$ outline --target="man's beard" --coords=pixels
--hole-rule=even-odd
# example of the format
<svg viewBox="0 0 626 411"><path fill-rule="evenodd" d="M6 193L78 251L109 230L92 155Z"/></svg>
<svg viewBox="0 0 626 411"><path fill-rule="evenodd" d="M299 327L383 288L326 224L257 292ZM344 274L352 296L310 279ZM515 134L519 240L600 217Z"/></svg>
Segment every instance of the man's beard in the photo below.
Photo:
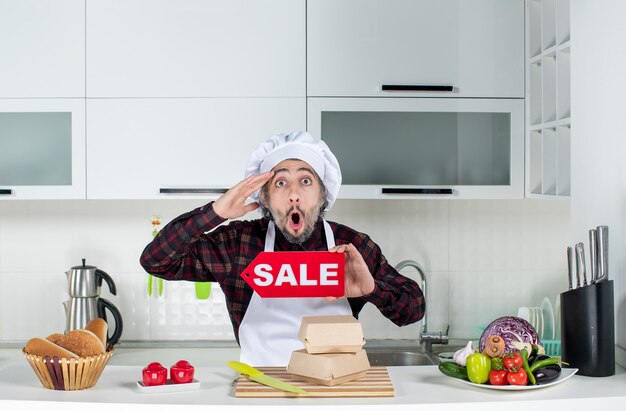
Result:
<svg viewBox="0 0 626 411"><path fill-rule="evenodd" d="M315 225L320 215L320 211L318 207L306 212L298 206L291 207L286 214L274 209L270 205L269 210L273 218L275 224L289 243L301 245L303 243L311 236L315 228ZM303 220L303 225L301 234L297 237L291 234L288 230L289 221L291 217L291 212L297 209L301 213Z"/></svg>

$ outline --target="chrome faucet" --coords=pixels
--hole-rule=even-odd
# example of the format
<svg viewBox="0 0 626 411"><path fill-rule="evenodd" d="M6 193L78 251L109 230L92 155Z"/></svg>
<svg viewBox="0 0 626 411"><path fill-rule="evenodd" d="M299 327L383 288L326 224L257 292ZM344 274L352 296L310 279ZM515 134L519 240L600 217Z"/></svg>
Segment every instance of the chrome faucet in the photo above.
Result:
<svg viewBox="0 0 626 411"><path fill-rule="evenodd" d="M429 333L427 323L427 310L425 310L422 320L422 326L420 331L419 342L425 352L429 353L432 352L432 344L448 344L448 337L449 325L446 330L434 333ZM422 283L422 291L424 299L426 302L427 292L427 282L424 270L418 262L411 260L403 260L395 266L397 272L406 267L412 267L417 271Z"/></svg>

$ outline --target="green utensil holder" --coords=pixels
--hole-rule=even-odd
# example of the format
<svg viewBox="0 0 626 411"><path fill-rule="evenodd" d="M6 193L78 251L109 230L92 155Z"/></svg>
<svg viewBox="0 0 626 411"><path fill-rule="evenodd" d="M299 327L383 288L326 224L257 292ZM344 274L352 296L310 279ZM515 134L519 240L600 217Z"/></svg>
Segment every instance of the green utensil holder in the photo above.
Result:
<svg viewBox="0 0 626 411"><path fill-rule="evenodd" d="M211 290L211 282L196 282L195 285L196 298L200 300L205 300L209 298Z"/></svg>

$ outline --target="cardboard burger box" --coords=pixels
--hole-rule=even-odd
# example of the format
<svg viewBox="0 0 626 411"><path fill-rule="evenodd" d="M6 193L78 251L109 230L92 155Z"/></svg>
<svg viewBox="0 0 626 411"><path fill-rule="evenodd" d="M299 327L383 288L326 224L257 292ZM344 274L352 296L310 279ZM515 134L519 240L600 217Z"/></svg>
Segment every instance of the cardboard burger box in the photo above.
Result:
<svg viewBox="0 0 626 411"><path fill-rule="evenodd" d="M328 386L333 386L365 377L370 366L365 349L355 353L340 353L308 354L305 349L293 351L287 370L288 373L292 374L305 381Z"/></svg>
<svg viewBox="0 0 626 411"><path fill-rule="evenodd" d="M298 336L303 343L307 353L311 354L332 353L355 353L362 350L365 340L360 322L351 315L332 315L330 316L315 316L303 317Z"/></svg>
<svg viewBox="0 0 626 411"><path fill-rule="evenodd" d="M299 336L306 348L293 352L286 371L305 381L330 386L341 384L350 381L365 377L366 373L370 366L367 354L363 348L365 342L360 322L350 315L344 316L326 316L304 317L302 321Z"/></svg>

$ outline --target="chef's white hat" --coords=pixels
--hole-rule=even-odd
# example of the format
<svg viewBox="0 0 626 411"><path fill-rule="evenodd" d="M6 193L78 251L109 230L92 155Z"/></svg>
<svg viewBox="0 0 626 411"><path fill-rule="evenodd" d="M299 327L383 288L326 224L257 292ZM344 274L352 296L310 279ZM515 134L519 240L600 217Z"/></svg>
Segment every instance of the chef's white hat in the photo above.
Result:
<svg viewBox="0 0 626 411"><path fill-rule="evenodd" d="M314 169L326 187L328 205L325 210L329 210L336 199L342 180L340 167L337 160L324 141L315 141L308 132L293 132L291 133L274 135L257 147L252 154L245 171L245 177L255 174L259 174L269 171L279 163L288 159L298 159L306 162ZM251 197L254 201L258 201L259 194L257 190Z"/></svg>

